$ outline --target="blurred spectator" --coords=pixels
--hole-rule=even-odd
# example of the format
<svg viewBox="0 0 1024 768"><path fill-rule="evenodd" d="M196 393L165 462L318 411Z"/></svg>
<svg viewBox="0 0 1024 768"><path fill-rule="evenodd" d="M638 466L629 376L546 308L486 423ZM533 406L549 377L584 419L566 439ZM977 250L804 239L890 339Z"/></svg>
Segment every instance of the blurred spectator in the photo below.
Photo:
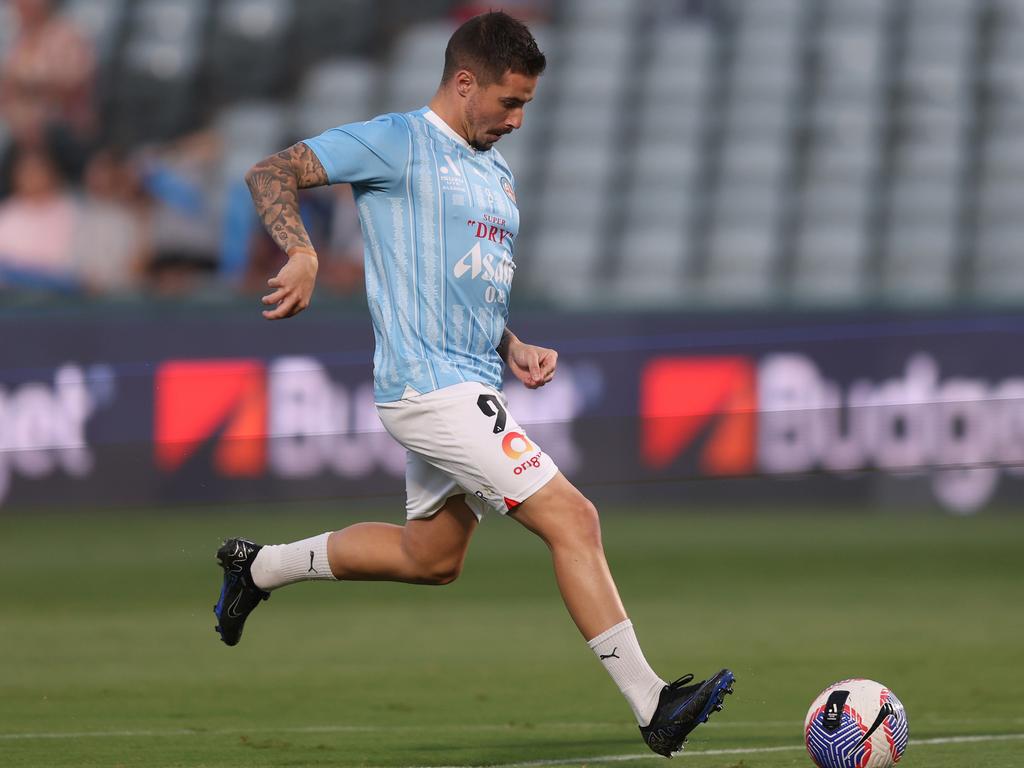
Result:
<svg viewBox="0 0 1024 768"><path fill-rule="evenodd" d="M148 230L148 214L142 201L139 182L131 168L119 154L111 150L101 150L91 158L83 178L84 186L74 240L72 260L80 275L80 283L89 291L95 293L124 293L139 288L145 264L149 257Z"/></svg>
<svg viewBox="0 0 1024 768"><path fill-rule="evenodd" d="M218 172L222 162L223 147L221 137L212 131L198 131L169 144L148 150L140 158L140 170L143 187L153 201L152 216L152 239L153 257L150 268L154 288L161 294L178 295L197 289L217 272L222 202L219 198Z"/></svg>
<svg viewBox="0 0 1024 768"><path fill-rule="evenodd" d="M19 21L17 34L0 69L0 111L16 141L20 143L41 144L48 130L64 130L81 143L92 136L96 120L93 98L95 66L95 57L91 44L72 22L56 13L52 0L11 0Z"/></svg>
<svg viewBox="0 0 1024 768"><path fill-rule="evenodd" d="M0 204L0 282L9 285L24 285L58 288L72 288L75 283L71 252L77 213L77 206L52 156L40 146L20 147L15 153L11 168L13 194Z"/></svg>

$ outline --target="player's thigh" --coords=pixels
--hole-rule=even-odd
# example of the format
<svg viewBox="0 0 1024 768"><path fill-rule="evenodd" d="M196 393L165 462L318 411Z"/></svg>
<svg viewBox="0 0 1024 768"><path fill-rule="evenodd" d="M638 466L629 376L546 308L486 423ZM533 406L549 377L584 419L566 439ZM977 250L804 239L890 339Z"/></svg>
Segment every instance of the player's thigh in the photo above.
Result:
<svg viewBox="0 0 1024 768"><path fill-rule="evenodd" d="M600 526L596 507L559 471L552 479L513 510L509 515L550 544L563 543L574 543L600 546Z"/></svg>
<svg viewBox="0 0 1024 768"><path fill-rule="evenodd" d="M461 565L478 522L476 515L465 502L464 495L460 493L447 499L436 513L429 518L408 520L403 528L402 547L406 554L417 562L452 566L457 570Z"/></svg>

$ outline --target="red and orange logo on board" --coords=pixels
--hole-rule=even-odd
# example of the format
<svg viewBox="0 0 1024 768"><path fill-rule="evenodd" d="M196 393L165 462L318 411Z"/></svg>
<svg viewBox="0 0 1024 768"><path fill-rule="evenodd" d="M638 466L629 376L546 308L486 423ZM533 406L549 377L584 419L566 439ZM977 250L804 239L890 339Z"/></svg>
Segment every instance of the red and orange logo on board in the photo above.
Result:
<svg viewBox="0 0 1024 768"><path fill-rule="evenodd" d="M645 465L653 469L661 469L668 466L700 439L704 443L699 460L702 471L712 475L736 475L750 473L755 468L757 403L756 370L753 360L740 356L711 356L707 357L667 357L654 360L644 370L641 381L640 406L642 425L642 454Z"/></svg>
<svg viewBox="0 0 1024 768"><path fill-rule="evenodd" d="M161 469L172 471L180 468L205 445L214 442L213 461L220 473L226 476L256 476L262 474L266 465L267 407L266 369L262 361L242 359L216 360L170 360L160 366L155 377L155 421L154 426L156 462Z"/></svg>

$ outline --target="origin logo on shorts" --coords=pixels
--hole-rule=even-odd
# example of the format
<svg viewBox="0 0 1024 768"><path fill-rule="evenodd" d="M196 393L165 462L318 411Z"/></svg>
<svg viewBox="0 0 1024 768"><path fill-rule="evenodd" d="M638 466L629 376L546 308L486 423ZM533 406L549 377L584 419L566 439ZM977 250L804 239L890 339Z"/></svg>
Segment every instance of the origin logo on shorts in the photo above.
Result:
<svg viewBox="0 0 1024 768"><path fill-rule="evenodd" d="M540 468L542 452L538 450L537 454L524 461L513 469L513 473L518 476L519 475L531 468Z"/></svg>
<svg viewBox="0 0 1024 768"><path fill-rule="evenodd" d="M534 447L524 434L520 432L515 431L507 434L502 442L502 448L505 453L510 459L517 460L524 454L534 451Z"/></svg>
<svg viewBox="0 0 1024 768"><path fill-rule="evenodd" d="M513 460L517 460L526 454L536 450L535 446L520 432L511 432L505 436L502 442L502 447L506 455ZM517 476L531 468L540 468L542 452L537 450L537 454L527 459L513 469L513 473Z"/></svg>

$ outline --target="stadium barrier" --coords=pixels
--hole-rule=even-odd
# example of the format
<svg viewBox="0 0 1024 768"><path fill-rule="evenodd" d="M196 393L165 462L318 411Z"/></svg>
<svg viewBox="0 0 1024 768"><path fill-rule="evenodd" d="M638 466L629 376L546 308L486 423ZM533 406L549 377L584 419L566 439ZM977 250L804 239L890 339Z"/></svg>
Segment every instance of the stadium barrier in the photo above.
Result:
<svg viewBox="0 0 1024 768"><path fill-rule="evenodd" d="M786 505L832 503L896 507L935 505L963 514L1024 497L1024 313L923 314L545 315L522 312L514 327L523 339L559 349L559 374L551 384L532 393L513 381L506 388L512 411L536 444L588 493L646 502ZM405 453L383 430L375 414L371 380L372 332L365 316L321 308L284 323L267 323L254 312L196 309L194 314L72 310L57 316L0 315L0 502L9 512L47 507L102 507L360 498L401 493ZM528 456L508 470L531 471Z"/></svg>

